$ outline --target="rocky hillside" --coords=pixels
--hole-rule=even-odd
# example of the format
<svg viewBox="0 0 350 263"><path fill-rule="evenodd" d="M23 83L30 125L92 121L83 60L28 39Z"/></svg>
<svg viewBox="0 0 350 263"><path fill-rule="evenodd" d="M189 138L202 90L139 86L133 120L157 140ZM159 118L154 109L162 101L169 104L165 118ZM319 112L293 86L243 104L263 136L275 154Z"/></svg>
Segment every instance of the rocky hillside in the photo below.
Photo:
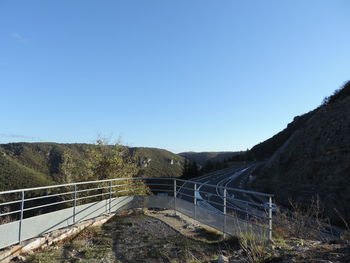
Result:
<svg viewBox="0 0 350 263"><path fill-rule="evenodd" d="M0 191L4 190L44 185L89 180L96 180L100 179L92 173L92 168L98 146L91 144L69 144L47 143L11 143L0 145ZM133 176L158 177L178 177L182 175L182 170L184 158L165 150L154 148L130 148L124 147L123 152L127 154L129 159L136 164L138 172ZM105 155L110 155L114 146L107 146ZM124 175L122 173L118 176Z"/></svg>
<svg viewBox="0 0 350 263"><path fill-rule="evenodd" d="M140 176L149 177L178 177L182 176L184 162L184 158L178 155L163 149L152 148L142 147L135 147L130 149L130 151L134 157L138 159L138 164L141 168Z"/></svg>
<svg viewBox="0 0 350 263"><path fill-rule="evenodd" d="M319 198L326 216L330 217L335 222L342 222L340 215L350 222L350 211L348 210L350 198L350 81L326 99L320 107L302 116L298 117L284 130L270 139L252 148L250 157L267 160L264 166L257 172L253 187L261 191L274 193L278 202L287 205L291 198L294 202L307 204L310 200Z"/></svg>

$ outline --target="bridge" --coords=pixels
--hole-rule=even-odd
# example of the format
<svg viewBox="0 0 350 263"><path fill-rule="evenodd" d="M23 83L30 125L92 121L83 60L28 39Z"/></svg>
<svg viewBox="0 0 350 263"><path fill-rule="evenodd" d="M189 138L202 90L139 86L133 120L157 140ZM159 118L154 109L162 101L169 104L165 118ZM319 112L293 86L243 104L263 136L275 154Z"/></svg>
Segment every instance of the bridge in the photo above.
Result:
<svg viewBox="0 0 350 263"><path fill-rule="evenodd" d="M13 190L0 192L0 249L21 243L25 241L77 223L103 215L110 214L123 210L138 208L170 209L183 214L220 231L226 235L238 235L248 232L265 239L272 239L272 233L273 195L219 185L211 184L194 180L184 180L176 178L117 178L106 180L90 181ZM240 197L250 195L248 200Z"/></svg>

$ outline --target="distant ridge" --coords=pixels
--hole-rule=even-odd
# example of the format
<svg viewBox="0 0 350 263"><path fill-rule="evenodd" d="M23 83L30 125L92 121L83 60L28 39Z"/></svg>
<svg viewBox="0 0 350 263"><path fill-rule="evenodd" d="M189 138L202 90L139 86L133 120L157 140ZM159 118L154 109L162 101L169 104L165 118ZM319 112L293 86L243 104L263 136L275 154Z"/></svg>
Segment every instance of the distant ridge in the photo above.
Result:
<svg viewBox="0 0 350 263"><path fill-rule="evenodd" d="M69 182L76 181L84 181L87 175L83 168L86 167L86 156L89 150L97 146L93 144L71 144L49 143L9 143L7 144L0 144L0 190L14 189ZM128 153L135 159L140 170L138 176L151 177L180 177L182 173L184 158L178 155L162 149L139 147L128 148Z"/></svg>
<svg viewBox="0 0 350 263"><path fill-rule="evenodd" d="M194 161L198 164L202 166L204 166L206 162L210 161L213 162L221 162L234 156L240 154L244 153L242 152L232 152L229 151L225 152L184 152L177 154L189 160Z"/></svg>

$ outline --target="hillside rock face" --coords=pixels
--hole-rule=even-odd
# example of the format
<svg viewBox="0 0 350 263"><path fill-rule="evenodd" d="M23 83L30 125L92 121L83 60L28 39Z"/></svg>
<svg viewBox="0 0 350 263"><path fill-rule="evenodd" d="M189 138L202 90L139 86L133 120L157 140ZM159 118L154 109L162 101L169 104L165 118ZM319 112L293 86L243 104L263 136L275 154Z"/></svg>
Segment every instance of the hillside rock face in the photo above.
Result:
<svg viewBox="0 0 350 263"><path fill-rule="evenodd" d="M325 213L329 217L335 222L341 222L340 215L350 222L350 213L349 209L350 195L350 96L346 95L331 101L333 103L328 103L309 113L302 116L303 122L284 140L282 145L275 151L262 168L258 171L257 178L253 183L253 187L262 191L273 192L277 202L287 205L289 201L307 203L313 199L319 198ZM297 117L291 125L295 128L295 123L301 120ZM350 86L346 88L349 90Z"/></svg>

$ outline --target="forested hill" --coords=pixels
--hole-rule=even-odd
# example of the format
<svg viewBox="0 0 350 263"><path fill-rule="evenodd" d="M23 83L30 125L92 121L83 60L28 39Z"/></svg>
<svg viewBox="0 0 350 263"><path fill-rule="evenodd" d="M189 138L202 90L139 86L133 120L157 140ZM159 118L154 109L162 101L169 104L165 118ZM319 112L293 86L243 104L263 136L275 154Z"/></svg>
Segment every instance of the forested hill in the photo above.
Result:
<svg viewBox="0 0 350 263"><path fill-rule="evenodd" d="M67 183L76 181L93 180L117 177L128 176L163 177L179 177L182 173L184 158L165 150L154 148L130 148L123 146L97 145L91 144L69 144L47 143L11 143L7 144L0 144L0 190L23 188L60 183ZM113 158L119 158L122 163L118 162L113 163Z"/></svg>
<svg viewBox="0 0 350 263"><path fill-rule="evenodd" d="M222 162L225 160L231 159L231 158L236 155L244 153L242 152L181 152L183 153L179 153L179 155L191 161L195 161L198 165L204 166L207 162L211 162L213 163L218 162Z"/></svg>

